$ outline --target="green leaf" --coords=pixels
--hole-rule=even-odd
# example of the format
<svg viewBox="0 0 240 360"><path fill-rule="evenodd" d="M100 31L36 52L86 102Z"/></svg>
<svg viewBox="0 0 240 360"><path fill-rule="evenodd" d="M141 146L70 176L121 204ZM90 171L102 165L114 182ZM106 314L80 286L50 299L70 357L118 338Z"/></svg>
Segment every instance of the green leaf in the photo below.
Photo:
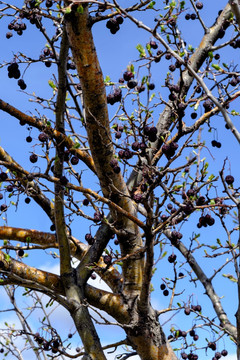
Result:
<svg viewBox="0 0 240 360"><path fill-rule="evenodd" d="M136 47L136 48L139 52L139 56L142 57L146 57L146 53L144 47L140 44L139 43Z"/></svg>
<svg viewBox="0 0 240 360"><path fill-rule="evenodd" d="M147 9L152 9L154 6L156 2L154 1L152 1L148 4Z"/></svg>
<svg viewBox="0 0 240 360"><path fill-rule="evenodd" d="M165 257L167 255L167 251L166 251L162 254L161 259Z"/></svg>
<svg viewBox="0 0 240 360"><path fill-rule="evenodd" d="M213 57L213 52L211 50L208 54L209 57L212 61Z"/></svg>
<svg viewBox="0 0 240 360"><path fill-rule="evenodd" d="M222 68L217 64L212 64L212 66L215 70L219 70Z"/></svg>
<svg viewBox="0 0 240 360"><path fill-rule="evenodd" d="M66 9L65 7L65 14L67 14L71 13L71 8L69 5Z"/></svg>
<svg viewBox="0 0 240 360"><path fill-rule="evenodd" d="M4 257L7 262L10 262L11 261L10 256L9 254L4 254Z"/></svg>
<svg viewBox="0 0 240 360"><path fill-rule="evenodd" d="M48 80L48 82L49 86L55 90L56 90L56 86L52 80Z"/></svg>
<svg viewBox="0 0 240 360"><path fill-rule="evenodd" d="M210 181L214 179L214 175L212 174L208 177L208 181ZM214 201L214 203L215 203L215 202Z"/></svg>
<svg viewBox="0 0 240 360"><path fill-rule="evenodd" d="M84 10L82 5L79 5L77 9L77 11L78 13L82 14Z"/></svg>
<svg viewBox="0 0 240 360"><path fill-rule="evenodd" d="M222 276L229 279L230 281L238 283L237 282L237 280L233 275L229 274L222 274Z"/></svg>
<svg viewBox="0 0 240 360"><path fill-rule="evenodd" d="M74 149L78 149L80 147L80 143L78 142L76 142L73 147Z"/></svg>
<svg viewBox="0 0 240 360"><path fill-rule="evenodd" d="M185 6L185 1L181 1L180 4L180 9L183 10Z"/></svg>
<svg viewBox="0 0 240 360"><path fill-rule="evenodd" d="M229 67L226 63L222 63L222 64L225 68L229 69Z"/></svg>

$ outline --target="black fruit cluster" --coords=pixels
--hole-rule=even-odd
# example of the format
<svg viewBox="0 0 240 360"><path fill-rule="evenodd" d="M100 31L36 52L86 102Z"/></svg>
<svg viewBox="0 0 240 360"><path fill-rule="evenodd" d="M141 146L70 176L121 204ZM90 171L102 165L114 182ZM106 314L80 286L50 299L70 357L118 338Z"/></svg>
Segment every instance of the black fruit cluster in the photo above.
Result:
<svg viewBox="0 0 240 360"><path fill-rule="evenodd" d="M25 90L27 86L23 79L19 79L18 82L18 86L19 86L21 90Z"/></svg>
<svg viewBox="0 0 240 360"><path fill-rule="evenodd" d="M127 149L125 150L120 150L118 153L119 158L127 160L131 158L132 158L133 154L133 152L131 150Z"/></svg>
<svg viewBox="0 0 240 360"><path fill-rule="evenodd" d="M175 153L178 148L178 144L175 142L173 141L168 144L163 144L162 148L162 152L164 153L168 160L175 155Z"/></svg>
<svg viewBox="0 0 240 360"><path fill-rule="evenodd" d="M7 68L8 72L8 77L11 78L19 79L21 75L18 64L15 62L11 63Z"/></svg>
<svg viewBox="0 0 240 360"><path fill-rule="evenodd" d="M113 105L117 102L120 102L122 98L122 92L120 88L115 88L113 92L107 95L107 103L111 105Z"/></svg>
<svg viewBox="0 0 240 360"><path fill-rule="evenodd" d="M215 140L211 140L213 141L211 143L213 147L221 148L221 143Z"/></svg>
<svg viewBox="0 0 240 360"><path fill-rule="evenodd" d="M178 241L181 240L183 236L182 235L179 231L173 230L171 234L170 240L172 245L176 245L180 242Z"/></svg>
<svg viewBox="0 0 240 360"><path fill-rule="evenodd" d="M115 159L111 159L110 164L110 165L113 169L114 172L118 174L118 172L119 174L121 170L118 163L118 160L114 158Z"/></svg>
<svg viewBox="0 0 240 360"><path fill-rule="evenodd" d="M175 262L177 258L176 254L171 254L168 258L168 262L170 263L174 263Z"/></svg>
<svg viewBox="0 0 240 360"><path fill-rule="evenodd" d="M136 85L138 84L136 80L134 78L134 74L130 71L128 70L123 73L123 79L119 79L119 82L122 83L125 81L127 81L127 85L129 89L133 89L138 86ZM141 86L137 88L138 92L144 91L142 90L144 90L142 86L144 85L139 85ZM140 91L139 90L140 88Z"/></svg>
<svg viewBox="0 0 240 360"><path fill-rule="evenodd" d="M9 30L13 30L14 31L19 35L21 36L23 33L27 28L26 24L22 22L20 23L19 23L15 20L10 23L9 22L8 28ZM12 32L7 32L6 34L6 38L8 39L12 37L13 36Z"/></svg>
<svg viewBox="0 0 240 360"><path fill-rule="evenodd" d="M197 200L196 199L196 204L197 206L201 206L205 204L206 202L206 200L204 196L199 196Z"/></svg>
<svg viewBox="0 0 240 360"><path fill-rule="evenodd" d="M188 354L184 352L182 353L181 354L182 359L194 360L198 360L198 355L193 353L192 352Z"/></svg>
<svg viewBox="0 0 240 360"><path fill-rule="evenodd" d="M205 227L214 225L215 221L215 220L210 214L206 214L208 215L202 216L200 217L197 225L198 228Z"/></svg>
<svg viewBox="0 0 240 360"><path fill-rule="evenodd" d="M116 34L117 32L118 30L119 32L120 26L123 22L124 21L122 16L120 15L115 16L117 17L111 18L111 19L107 21L106 26L110 31L112 34Z"/></svg>
<svg viewBox="0 0 240 360"><path fill-rule="evenodd" d="M208 100L204 101L203 106L205 110L205 113L209 111L213 108L213 104L211 100L207 99Z"/></svg>
<svg viewBox="0 0 240 360"><path fill-rule="evenodd" d="M145 134L150 142L155 142L157 139L157 128L154 126L145 126L143 130L144 134L144 136Z"/></svg>

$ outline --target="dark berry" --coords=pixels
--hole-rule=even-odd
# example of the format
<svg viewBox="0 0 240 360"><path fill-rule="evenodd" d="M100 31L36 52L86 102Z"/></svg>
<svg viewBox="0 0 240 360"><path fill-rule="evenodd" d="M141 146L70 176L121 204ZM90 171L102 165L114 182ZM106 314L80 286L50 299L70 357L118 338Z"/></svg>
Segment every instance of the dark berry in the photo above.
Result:
<svg viewBox="0 0 240 360"><path fill-rule="evenodd" d="M84 199L83 201L83 205L86 206L90 205L89 204L89 200L88 199Z"/></svg>
<svg viewBox="0 0 240 360"><path fill-rule="evenodd" d="M22 257L24 254L24 250L23 249L19 249L18 252L18 256Z"/></svg>
<svg viewBox="0 0 240 360"><path fill-rule="evenodd" d="M77 156L73 156L71 159L71 164L73 165L77 165L79 162L79 158Z"/></svg>
<svg viewBox="0 0 240 360"><path fill-rule="evenodd" d="M124 71L123 77L125 81L127 81L131 80L134 76L132 72L130 71L126 71L125 73Z"/></svg>
<svg viewBox="0 0 240 360"><path fill-rule="evenodd" d="M149 43L149 44L152 49L157 49L158 47L157 43L154 41L152 39Z"/></svg>
<svg viewBox="0 0 240 360"><path fill-rule="evenodd" d="M40 142L46 142L48 139L48 135L45 133L43 132L39 134L38 138Z"/></svg>
<svg viewBox="0 0 240 360"><path fill-rule="evenodd" d="M196 8L199 10L203 8L203 3L201 2L197 2L196 4Z"/></svg>
<svg viewBox="0 0 240 360"><path fill-rule="evenodd" d="M163 282L160 286L161 291L162 290L165 290L166 286Z"/></svg>
<svg viewBox="0 0 240 360"><path fill-rule="evenodd" d="M155 84L153 83L149 83L148 86L149 91L150 90L154 90L155 88Z"/></svg>
<svg viewBox="0 0 240 360"><path fill-rule="evenodd" d="M116 18L116 20L118 24L122 24L124 20L122 16L121 15L117 15Z"/></svg>
<svg viewBox="0 0 240 360"><path fill-rule="evenodd" d="M137 81L133 79L131 81L130 79L127 83L127 87L128 85L129 89L132 89L136 87L137 85Z"/></svg>
<svg viewBox="0 0 240 360"><path fill-rule="evenodd" d="M60 177L60 183L63 185L67 185L68 181L68 180L64 175Z"/></svg>
<svg viewBox="0 0 240 360"><path fill-rule="evenodd" d="M50 227L51 232L52 231L55 231L56 229L55 225L53 223Z"/></svg>
<svg viewBox="0 0 240 360"><path fill-rule="evenodd" d="M103 260L106 265L110 265L112 261L112 259L111 255L104 255L103 258Z"/></svg>
<svg viewBox="0 0 240 360"><path fill-rule="evenodd" d="M32 143L32 137L31 136L27 136L26 138L26 142L30 143L31 141Z"/></svg>
<svg viewBox="0 0 240 360"><path fill-rule="evenodd" d="M226 356L228 355L228 351L224 349L224 350L221 351L221 355L225 357Z"/></svg>
<svg viewBox="0 0 240 360"><path fill-rule="evenodd" d="M25 203L28 204L29 204L31 200L32 199L28 197L26 198L25 199Z"/></svg>
<svg viewBox="0 0 240 360"><path fill-rule="evenodd" d="M194 113L190 113L192 114L190 115L192 119L196 119L197 117L197 113L196 112L192 112Z"/></svg>
<svg viewBox="0 0 240 360"><path fill-rule="evenodd" d="M38 159L38 156L35 154L30 155L30 158L29 158L32 163L36 163Z"/></svg>
<svg viewBox="0 0 240 360"><path fill-rule="evenodd" d="M165 296L168 296L169 294L169 290L167 289L166 288L163 292L164 297Z"/></svg>
<svg viewBox="0 0 240 360"><path fill-rule="evenodd" d="M6 34L6 38L9 39L13 36L13 33L11 32L7 32Z"/></svg>
<svg viewBox="0 0 240 360"><path fill-rule="evenodd" d="M185 315L189 315L191 311L190 307L185 307L184 311Z"/></svg>
<svg viewBox="0 0 240 360"><path fill-rule="evenodd" d="M6 211L7 209L7 205L6 204L2 204L0 207L1 211Z"/></svg>
<svg viewBox="0 0 240 360"><path fill-rule="evenodd" d="M12 185L8 185L6 188L6 189L8 192L12 192L13 190L13 186Z"/></svg>
<svg viewBox="0 0 240 360"><path fill-rule="evenodd" d="M23 79L19 79L18 82L18 86L22 89L20 90L25 90L27 86Z"/></svg>
<svg viewBox="0 0 240 360"><path fill-rule="evenodd" d="M169 263L174 263L177 257L175 254L173 254L169 256L168 259Z"/></svg>
<svg viewBox="0 0 240 360"><path fill-rule="evenodd" d="M229 185L233 184L234 180L234 177L231 175L227 175L225 178L226 183Z"/></svg>

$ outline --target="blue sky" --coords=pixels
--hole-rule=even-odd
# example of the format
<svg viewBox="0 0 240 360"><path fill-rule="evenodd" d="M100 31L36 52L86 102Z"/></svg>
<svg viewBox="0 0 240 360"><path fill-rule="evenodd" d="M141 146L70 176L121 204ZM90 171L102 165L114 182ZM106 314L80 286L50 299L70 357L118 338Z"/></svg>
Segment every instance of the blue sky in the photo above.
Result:
<svg viewBox="0 0 240 360"><path fill-rule="evenodd" d="M138 55L136 48L137 43L144 45L151 39L149 34L138 28L126 18L120 30L116 35L112 35L103 23L96 24L93 29L94 38L104 76L109 76L115 82L121 77L126 68ZM21 70L26 69L24 78L29 96L19 91L16 80L8 79L6 68L0 69L1 86L0 91L1 98L29 114L36 114L36 108L43 113L42 109L27 99L32 98L33 91L39 96L51 97L52 90L48 84L48 80L53 78L53 73L57 70L55 65L48 69L43 64L34 64L27 69L25 65L21 65ZM28 29L21 37L15 34L12 39L6 40L5 35L9 18L2 18L0 24L0 33L1 47L0 62L10 62L13 58L13 53L21 52L33 58L38 58L46 43L34 26L27 23ZM25 127L17 126L17 121L6 114L0 113L1 130L0 135L0 145L6 149L23 166L30 170L32 166L28 159L30 152L36 149L30 144L26 143L25 139L29 132ZM230 161L226 167L227 171L230 163L232 175L239 179L239 167L238 144L231 134L226 132L222 118L216 117L213 121L214 126L218 129L217 135L222 144L221 150L209 146L204 150L202 156L210 157L210 171L215 172L220 170L227 155ZM18 213L12 208L7 214L7 218L1 220L1 225L18 226L48 231L51 224L49 220L32 202L29 206L24 203L24 197L20 197ZM153 280L153 286L155 290L152 295L152 301L156 308L162 308L168 305L169 298L163 297L159 287L162 278L170 277L173 273L172 267L168 263L166 258L159 263L159 268ZM236 285L227 279L221 278L213 284L221 296L227 296L222 301L227 310L232 311L231 316L234 322L234 314L237 304L237 299L228 295L236 291ZM196 22L186 21L182 15L182 32L188 44L197 47L203 33L202 29ZM187 291L179 296L180 301L187 302L188 298L186 294L192 294L197 302L201 302L202 306L210 312L210 316L214 316L210 302L202 295L203 289L200 283L196 289L193 284L183 279ZM218 1L216 11L216 3L205 1L201 13L207 25L213 24L218 9L225 7L226 1ZM152 78L162 96L166 96L166 90L160 86L164 83L165 74L168 64L163 65L154 63L152 67ZM57 261L43 254L39 257L35 255L29 256L28 263L37 266L43 265L49 269L57 269ZM219 223L214 227L201 230L204 242L214 242L216 236L224 240L225 236ZM192 216L192 221L183 226L184 238L187 244L193 233L197 231L196 224L199 214ZM81 238L89 229L89 225L78 218L73 225L74 235ZM207 274L211 274L214 268L219 265L218 260L214 261L199 257L199 261L204 268ZM178 314L164 326L168 335L170 326L176 326L180 323L185 325L186 319L183 315ZM239 51L225 53L223 49L220 53L226 62L237 62ZM147 24L153 26L153 17L150 11L148 14L143 13L135 14ZM101 330L105 343L112 332L111 327ZM213 138L213 134L204 130L203 135L208 145ZM234 353L234 347L226 340L226 347ZM109 107L110 116L113 116L116 106ZM33 129L31 135L37 140L38 132ZM92 177L91 183L94 187L98 179ZM158 117L157 110L153 118L156 124ZM167 319L167 315L159 320L164 323ZM127 1L121 1L122 6L130 3ZM10 4L19 4L19 1L11 1ZM234 108L239 112L239 103ZM179 254L178 261L184 261ZM54 116L47 111L46 116ZM84 179L87 185L88 174ZM207 332L206 337L212 336ZM237 117L232 120L238 122ZM221 348L225 345L221 341ZM195 321L192 317L190 323ZM232 35L229 30L228 36Z"/></svg>

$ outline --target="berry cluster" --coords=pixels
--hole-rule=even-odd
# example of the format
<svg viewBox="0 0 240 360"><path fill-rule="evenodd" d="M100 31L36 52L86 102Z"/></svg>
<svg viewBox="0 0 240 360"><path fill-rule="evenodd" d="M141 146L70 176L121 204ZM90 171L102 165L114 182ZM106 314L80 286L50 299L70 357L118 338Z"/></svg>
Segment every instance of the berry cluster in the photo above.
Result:
<svg viewBox="0 0 240 360"><path fill-rule="evenodd" d="M120 28L120 26L123 22L124 21L122 16L121 15L117 15L115 18L111 18L111 19L107 21L106 26L110 31L112 34L116 34L117 32Z"/></svg>
<svg viewBox="0 0 240 360"><path fill-rule="evenodd" d="M23 31L25 31L27 27L25 23L21 22L22 23L19 23L15 20L13 21L8 25L8 29L11 30L15 31L17 34L21 36L23 33ZM13 35L13 33L11 31L6 33L6 38L8 39L12 37Z"/></svg>
<svg viewBox="0 0 240 360"><path fill-rule="evenodd" d="M172 231L170 239L172 245L176 245L180 242L179 241L183 236L180 232L173 230L175 231Z"/></svg>
<svg viewBox="0 0 240 360"><path fill-rule="evenodd" d="M170 290L166 289L166 286L163 282L160 286L160 288L163 292L164 297L165 296L168 296L169 295L169 291Z"/></svg>
<svg viewBox="0 0 240 360"><path fill-rule="evenodd" d="M11 63L7 68L8 72L8 77L10 78L19 79L21 75L18 64L15 62Z"/></svg>
<svg viewBox="0 0 240 360"><path fill-rule="evenodd" d="M208 214L204 216L202 216L200 217L197 225L198 228L210 226L214 225L215 221L215 219L210 216L212 215Z"/></svg>
<svg viewBox="0 0 240 360"><path fill-rule="evenodd" d="M221 148L221 143L215 140L211 140L213 141L211 143L213 147Z"/></svg>
<svg viewBox="0 0 240 360"><path fill-rule="evenodd" d="M133 152L131 150L127 149L125 150L120 150L118 153L119 158L127 160L131 158L132 158L133 154Z"/></svg>
<svg viewBox="0 0 240 360"><path fill-rule="evenodd" d="M145 126L143 130L144 134L145 135L147 136L149 141L151 142L155 142L157 139L157 128L154 126Z"/></svg>
<svg viewBox="0 0 240 360"><path fill-rule="evenodd" d="M203 104L204 110L205 108L205 113L209 111L213 108L213 104L211 100L207 99Z"/></svg>
<svg viewBox="0 0 240 360"><path fill-rule="evenodd" d="M118 172L119 174L121 170L118 164L118 160L114 158L115 159L111 159L110 164L110 165L113 169L114 173L118 174Z"/></svg>
<svg viewBox="0 0 240 360"><path fill-rule="evenodd" d="M113 93L108 94L107 97L107 103L111 105L113 105L117 102L120 102L122 98L122 92L120 88L115 88L113 92Z"/></svg>
<svg viewBox="0 0 240 360"><path fill-rule="evenodd" d="M136 87L137 86L137 82L138 81L134 80L134 74L130 71L126 70L128 71L125 71L123 75L123 79L120 79L122 83L122 81L127 81L127 85L129 89L132 89Z"/></svg>
<svg viewBox="0 0 240 360"><path fill-rule="evenodd" d="M175 153L178 148L178 144L175 142L173 141L168 144L163 144L162 148L162 152L164 153L168 160L175 155Z"/></svg>
<svg viewBox="0 0 240 360"><path fill-rule="evenodd" d="M19 86L21 90L25 90L27 86L24 80L23 79L19 79L18 82L18 86Z"/></svg>

